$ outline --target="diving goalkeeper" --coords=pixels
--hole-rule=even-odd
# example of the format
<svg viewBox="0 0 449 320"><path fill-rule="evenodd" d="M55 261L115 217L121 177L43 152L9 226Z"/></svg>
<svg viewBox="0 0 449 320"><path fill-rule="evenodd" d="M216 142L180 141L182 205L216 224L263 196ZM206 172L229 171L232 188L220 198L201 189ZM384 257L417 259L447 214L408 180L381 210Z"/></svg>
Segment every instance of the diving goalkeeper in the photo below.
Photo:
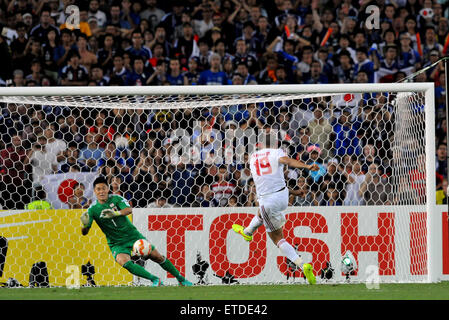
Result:
<svg viewBox="0 0 449 320"><path fill-rule="evenodd" d="M91 227L94 219L106 237L107 242L115 261L132 274L152 281L154 287L162 285L162 280L150 273L143 267L135 263L131 259L131 253L133 245L137 240L145 238L130 221L126 216L132 213L132 209L127 200L120 196L109 194L109 186L106 178L99 176L93 183L93 189L97 200L92 203L87 212L82 214L81 219L83 225L82 234L87 235ZM148 257L144 257L145 260L150 259L158 264L165 270L173 275L178 281L181 286L192 286L192 283L185 279L171 262L157 251L152 244L152 250Z"/></svg>

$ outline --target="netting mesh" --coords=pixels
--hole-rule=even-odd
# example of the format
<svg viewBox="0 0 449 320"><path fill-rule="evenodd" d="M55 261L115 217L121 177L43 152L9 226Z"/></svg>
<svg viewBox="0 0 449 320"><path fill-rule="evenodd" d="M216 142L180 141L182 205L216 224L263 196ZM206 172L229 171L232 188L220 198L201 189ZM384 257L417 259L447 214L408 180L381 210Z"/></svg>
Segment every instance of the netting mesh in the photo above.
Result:
<svg viewBox="0 0 449 320"><path fill-rule="evenodd" d="M408 194L408 204L416 200L416 192L425 197L419 186L419 173L413 174L410 170L417 165L418 154L424 155L424 144L417 143L417 139L423 141L423 113L418 114L424 98L412 93L398 99L395 93L355 94L354 95L286 96L239 96L177 97L129 97L22 97L16 96L5 98L2 139L2 149L14 151L2 158L5 185L2 205L4 209L21 209L30 201L46 176L71 172L88 172L106 175L117 189L136 207L146 207L158 199L166 198L168 204L179 206L237 206L254 205L249 168L245 160L254 147L259 133L268 130L278 130L281 144L289 156L307 162L318 162L321 168L317 173L290 169L285 173L292 191L291 205L374 205L404 203ZM85 199L83 204L70 203L70 196L61 203L54 204L54 208L87 207L90 199ZM395 183L401 187L399 198L393 199L392 178L412 183ZM403 110L395 122L395 104L411 106L411 110ZM45 104L29 103L35 100L46 100ZM394 165L394 149L397 153L398 164Z"/></svg>
<svg viewBox="0 0 449 320"><path fill-rule="evenodd" d="M1 205L4 210L25 209L87 209L94 200L91 183L98 174L107 177L112 193L122 195L136 208L204 208L209 207L248 208L247 212L256 213L258 204L247 160L257 143L260 132L276 131L280 147L291 157L310 164L317 163L320 169L315 172L290 168L284 171L290 194L289 203L293 208L285 228L288 237L299 240L295 247L313 262L316 273L327 261L338 261L339 251L356 250L379 251L378 264L382 275L395 275L395 265L401 265L401 272L422 275L426 274L425 251L425 217L418 211L412 217L411 227L406 229L416 234L416 239L397 244L394 225L394 214L386 209L360 227L378 235L371 237L359 236L359 213L342 213L340 231L325 239L307 242L296 238L295 227L308 225L315 233L325 232L335 224L313 214L302 212L299 207L365 206L370 207L425 204L425 128L424 95L420 93L377 92L373 93L293 95L127 96L60 96L56 97L18 96L2 97L1 148ZM246 259L240 253L226 249L225 239L231 224L239 221L243 224L251 220L249 215L220 216L211 221L208 250L201 247L188 248L177 230L204 230L198 226L208 224L195 214L183 216L154 216L144 221L135 217L147 230L173 230L157 245L166 248L166 254L181 271L188 274L197 254L208 255L217 282L231 270L234 276L257 277L260 282L281 282L285 274L301 276L299 271L289 269L287 260L278 256L276 264L262 271L258 258L251 251L264 252L267 244L251 244L248 262L243 266L234 262ZM46 253L54 252L63 257L61 263L81 265L89 257L95 261L100 273L117 275L100 279L98 284L121 284L130 280L127 274L117 271L111 258L100 257L99 249L93 249L75 236L60 237L56 233L70 234L67 228L79 227L78 214L75 222L66 228L55 222L54 214L50 210L40 212L38 219L34 214L1 216L0 225L20 225L22 229L6 229L13 238L19 233L32 233L31 228L40 228L39 237L33 237L33 246L59 238L62 242L52 242ZM412 262L394 259L395 250L416 251ZM19 273L20 257L14 256L9 260L10 273ZM59 272L55 283L64 285L64 267L48 264ZM29 245L19 242L15 250L34 250ZM52 221L42 228L36 221ZM326 243L342 243L340 248L326 245ZM267 239L262 233L255 238Z"/></svg>

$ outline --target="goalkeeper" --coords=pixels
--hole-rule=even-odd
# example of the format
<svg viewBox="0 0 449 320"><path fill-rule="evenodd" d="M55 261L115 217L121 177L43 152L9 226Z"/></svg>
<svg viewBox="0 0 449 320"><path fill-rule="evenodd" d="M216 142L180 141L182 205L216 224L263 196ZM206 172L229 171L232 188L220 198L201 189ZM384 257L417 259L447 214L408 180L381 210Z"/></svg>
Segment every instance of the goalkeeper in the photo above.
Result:
<svg viewBox="0 0 449 320"><path fill-rule="evenodd" d="M109 194L109 186L106 178L99 176L93 183L94 193L97 199L89 208L88 211L82 214L81 219L83 225L82 234L87 235L91 227L94 219L106 237L108 245L116 262L132 274L152 281L154 287L162 285L162 281L157 277L148 272L144 267L134 263L131 259L131 253L134 242L140 239L145 239L143 235L139 232L126 216L132 213L132 209L127 200L120 196ZM182 286L192 286L192 283L186 280L169 260L160 254L152 244L152 250L148 257L144 257L144 259L150 259L158 264L165 270L173 275Z"/></svg>

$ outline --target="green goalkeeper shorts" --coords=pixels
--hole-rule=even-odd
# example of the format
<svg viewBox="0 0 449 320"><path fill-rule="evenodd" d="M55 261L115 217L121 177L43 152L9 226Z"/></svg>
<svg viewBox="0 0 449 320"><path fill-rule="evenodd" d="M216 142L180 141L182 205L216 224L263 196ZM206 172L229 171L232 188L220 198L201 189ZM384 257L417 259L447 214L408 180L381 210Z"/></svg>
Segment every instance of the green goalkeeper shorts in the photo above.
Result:
<svg viewBox="0 0 449 320"><path fill-rule="evenodd" d="M109 246L109 247L114 258L115 261L117 256L117 255L123 253L123 254L127 254L131 256L132 254L133 244L134 246L135 241L142 239L143 238L137 238L127 242L118 244L113 246ZM151 249L153 250L156 248L155 247L152 243L151 245Z"/></svg>

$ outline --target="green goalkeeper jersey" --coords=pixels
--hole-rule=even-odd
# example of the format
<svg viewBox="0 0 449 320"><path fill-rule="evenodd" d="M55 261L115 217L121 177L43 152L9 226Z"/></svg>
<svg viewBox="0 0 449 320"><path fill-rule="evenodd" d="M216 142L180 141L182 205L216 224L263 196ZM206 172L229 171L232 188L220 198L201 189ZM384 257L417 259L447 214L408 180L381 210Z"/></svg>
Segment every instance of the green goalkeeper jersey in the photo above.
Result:
<svg viewBox="0 0 449 320"><path fill-rule="evenodd" d="M109 195L108 199L103 205L96 201L88 208L89 222L86 227L90 228L94 220L105 235L109 246L113 246L125 243L136 238L144 238L143 236L131 222L127 216L120 216L112 218L100 218L101 212L105 209L110 209L119 211L131 206L129 202L121 196L117 195Z"/></svg>

